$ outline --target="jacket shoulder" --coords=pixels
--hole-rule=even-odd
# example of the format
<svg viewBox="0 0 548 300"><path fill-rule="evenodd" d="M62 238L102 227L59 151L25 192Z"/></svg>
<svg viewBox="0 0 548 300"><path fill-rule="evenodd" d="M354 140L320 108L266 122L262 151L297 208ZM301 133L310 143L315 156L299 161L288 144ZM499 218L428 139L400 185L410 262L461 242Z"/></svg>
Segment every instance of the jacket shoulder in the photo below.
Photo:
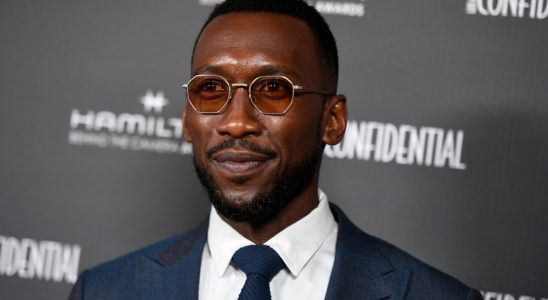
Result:
<svg viewBox="0 0 548 300"><path fill-rule="evenodd" d="M131 298L131 294L136 278L138 259L140 257L146 257L158 261L159 264L165 264L165 260L169 260L171 256L184 254L184 250L195 243L199 239L205 237L206 231L202 223L200 227L174 236L160 241L91 268L82 272L72 290L69 299L73 300L80 299L126 299Z"/></svg>
<svg viewBox="0 0 548 300"><path fill-rule="evenodd" d="M386 272L390 270L404 272L409 274L405 293L407 299L483 299L478 291L469 287L457 279L443 272L420 260L401 249L379 238L366 233L353 224L343 212L336 206L332 204L332 210L339 223L339 235L343 238L340 242L346 244L341 247L344 248L347 255L351 253L357 257L363 257L357 261L365 262L374 258L377 262L368 262L366 266L370 268L382 265L382 273ZM371 274L375 277L382 274Z"/></svg>
<svg viewBox="0 0 548 300"><path fill-rule="evenodd" d="M482 299L481 294L457 279L443 272L420 260L401 249L379 238L364 233L381 253L391 262L395 269L402 269L409 270L411 274L410 280L406 294L409 299Z"/></svg>

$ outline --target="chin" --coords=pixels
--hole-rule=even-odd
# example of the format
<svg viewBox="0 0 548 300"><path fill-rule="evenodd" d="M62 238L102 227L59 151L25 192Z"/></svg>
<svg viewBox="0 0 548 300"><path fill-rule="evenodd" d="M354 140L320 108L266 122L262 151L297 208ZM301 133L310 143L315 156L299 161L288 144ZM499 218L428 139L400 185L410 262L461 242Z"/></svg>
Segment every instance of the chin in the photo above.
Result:
<svg viewBox="0 0 548 300"><path fill-rule="evenodd" d="M231 221L238 222L260 223L270 219L284 207L288 203L291 198L281 198L268 187L260 191L254 192L238 192L232 191L225 194L218 190L209 193L209 198L218 213Z"/></svg>
<svg viewBox="0 0 548 300"><path fill-rule="evenodd" d="M235 207L243 207L249 205L254 201L256 201L256 197L257 193L255 192L232 191L227 192L223 192L219 191L219 197L223 199L226 205L229 205Z"/></svg>

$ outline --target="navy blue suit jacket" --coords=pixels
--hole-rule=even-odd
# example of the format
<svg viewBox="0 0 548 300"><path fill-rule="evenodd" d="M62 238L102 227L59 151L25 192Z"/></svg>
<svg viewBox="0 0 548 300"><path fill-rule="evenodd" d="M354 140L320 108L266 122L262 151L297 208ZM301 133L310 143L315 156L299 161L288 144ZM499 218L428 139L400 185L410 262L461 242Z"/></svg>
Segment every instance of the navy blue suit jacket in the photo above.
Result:
<svg viewBox="0 0 548 300"><path fill-rule="evenodd" d="M337 206L330 205L339 226L334 264L325 299L483 299L479 293L453 278L414 258L396 247L363 232L352 223ZM197 228L83 272L74 287L70 296L70 300L85 299L197 299L199 283L201 258L206 239L208 222L206 220Z"/></svg>

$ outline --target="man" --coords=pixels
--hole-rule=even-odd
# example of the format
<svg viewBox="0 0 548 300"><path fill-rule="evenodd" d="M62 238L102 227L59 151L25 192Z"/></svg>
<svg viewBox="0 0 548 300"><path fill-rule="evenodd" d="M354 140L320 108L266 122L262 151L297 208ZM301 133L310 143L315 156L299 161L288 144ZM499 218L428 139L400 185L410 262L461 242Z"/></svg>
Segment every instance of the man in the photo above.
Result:
<svg viewBox="0 0 548 300"><path fill-rule="evenodd" d="M187 103L183 115L184 138L193 145L196 171L213 204L209 219L196 229L81 273L70 299L372 299L481 299L478 292L421 262L389 244L362 232L349 221L339 208L328 203L326 195L318 189L319 170L324 146L338 143L343 138L347 117L346 96L337 94L338 60L334 38L322 17L311 7L299 0L229 0L216 7L197 38L192 59L192 77L185 86L187 93Z"/></svg>

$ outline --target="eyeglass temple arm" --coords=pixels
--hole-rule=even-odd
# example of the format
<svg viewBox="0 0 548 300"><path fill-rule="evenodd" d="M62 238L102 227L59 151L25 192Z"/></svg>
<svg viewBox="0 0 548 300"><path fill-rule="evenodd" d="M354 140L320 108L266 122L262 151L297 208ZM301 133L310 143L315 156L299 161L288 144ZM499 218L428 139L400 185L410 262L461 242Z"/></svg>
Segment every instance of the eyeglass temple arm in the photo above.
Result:
<svg viewBox="0 0 548 300"><path fill-rule="evenodd" d="M329 96L333 96L335 94L325 91L316 89L306 88L300 85L295 85L294 88L294 90L300 92L304 92L315 93Z"/></svg>

